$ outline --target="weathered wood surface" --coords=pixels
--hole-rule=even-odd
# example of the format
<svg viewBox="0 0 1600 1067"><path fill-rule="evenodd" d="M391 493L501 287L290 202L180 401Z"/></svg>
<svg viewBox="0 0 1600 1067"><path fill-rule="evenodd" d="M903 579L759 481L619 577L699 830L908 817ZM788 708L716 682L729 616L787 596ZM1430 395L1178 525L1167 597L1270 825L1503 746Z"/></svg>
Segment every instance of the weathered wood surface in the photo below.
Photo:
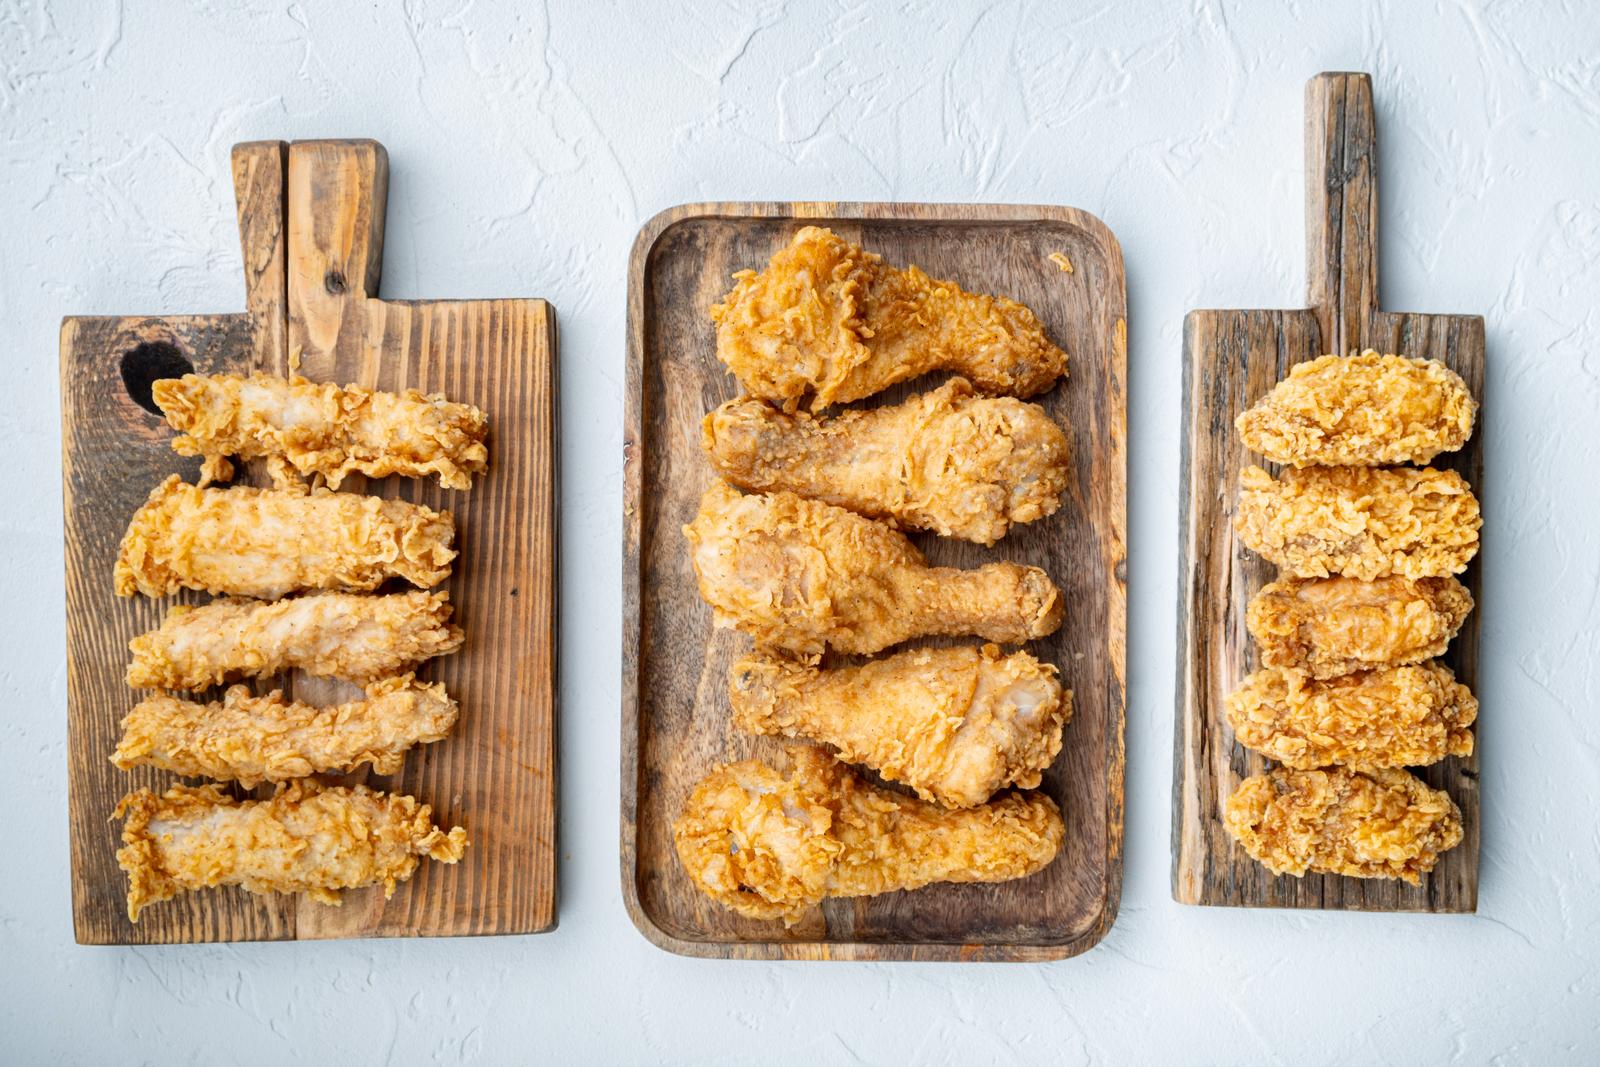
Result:
<svg viewBox="0 0 1600 1067"><path fill-rule="evenodd" d="M1124 762L1125 548L1125 290L1120 249L1098 219L1066 208L801 203L688 205L661 214L642 229L629 267L628 400L625 447L623 704L621 865L625 902L636 925L654 943L673 952L709 957L894 960L1041 960L1070 956L1094 945L1114 921L1120 893ZM913 538L935 564L969 566L1004 558L1043 566L1064 590L1069 608L1063 630L1028 647L1040 658L1058 664L1077 706L1061 756L1042 786L1063 805L1068 831L1063 855L1031 879L1001 885L937 886L865 900L830 901L795 928L741 919L694 890L673 850L670 828L693 784L717 761L777 754L782 742L733 733L728 723L727 670L749 639L732 631L712 631L710 609L700 600L681 527L692 518L712 476L700 446L700 420L709 409L738 394L738 384L717 360L708 307L729 288L734 270L761 266L802 224L821 223L900 264L914 263L972 290L1007 294L1031 306L1071 357L1069 379L1039 400L1071 432L1074 478L1058 515L1014 532L991 549L920 534ZM862 406L899 401L944 379L940 374L903 385ZM1064 251L1075 270L1066 274L1047 256Z"/></svg>
<svg viewBox="0 0 1600 1067"><path fill-rule="evenodd" d="M1308 84L1306 100L1308 308L1303 310L1192 311L1185 322L1179 633L1172 842L1173 897L1182 903L1387 911L1472 912L1476 906L1479 831L1478 756L1414 770L1430 786L1446 789L1463 811L1465 838L1420 885L1310 874L1301 879L1276 876L1248 857L1222 828L1221 806L1243 778L1268 768L1270 762L1236 744L1225 719L1223 700L1259 662L1244 623L1251 596L1276 576L1276 568L1239 545L1232 528L1239 470L1252 462L1276 469L1242 447L1233 421L1300 362L1323 354L1366 349L1439 359L1462 376L1481 403L1484 380L1484 327L1482 317L1385 312L1378 309L1376 135L1370 80L1363 74L1321 74ZM1464 683L1475 688L1479 629L1475 610L1443 659ZM1439 456L1432 465L1457 470L1482 492L1482 434L1478 431L1461 452ZM1480 598L1479 564L1475 561L1461 579Z"/></svg>
<svg viewBox="0 0 1600 1067"><path fill-rule="evenodd" d="M388 164L380 144L355 142L254 143L236 147L233 161L246 279L246 313L229 315L67 319L61 337L68 602L69 752L75 931L80 942L118 944L339 937L525 933L553 928L556 914L555 524L555 319L543 300L389 302L376 299ZM149 382L137 369L154 359L162 376L183 370L285 373L291 351L298 351L306 375L384 389L420 388L479 405L491 415L491 471L465 493L399 479L347 481L345 488L414 500L455 513L461 554L446 588L469 637L462 651L424 666L424 676L445 682L462 704L462 717L449 739L414 751L397 776L352 776L432 803L439 821L466 825L473 843L458 866L427 864L386 903L380 888L349 892L338 910L291 897L264 898L229 889L190 895L147 909L136 926L124 914L125 879L114 859L119 829L106 819L119 796L141 784L163 789L173 776L149 770L121 773L108 762L122 716L138 697L122 683L129 639L158 624L168 604L140 598L119 601L111 592L110 571L126 521L152 487L172 471L194 477L199 462L175 456L165 422L132 396ZM295 675L264 681L312 702L343 696L344 685Z"/></svg>

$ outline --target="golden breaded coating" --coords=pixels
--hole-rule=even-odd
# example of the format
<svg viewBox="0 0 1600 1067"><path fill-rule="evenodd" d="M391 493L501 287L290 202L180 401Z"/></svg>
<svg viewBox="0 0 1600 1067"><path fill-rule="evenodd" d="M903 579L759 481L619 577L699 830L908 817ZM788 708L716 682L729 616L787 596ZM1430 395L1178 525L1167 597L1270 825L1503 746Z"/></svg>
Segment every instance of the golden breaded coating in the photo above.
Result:
<svg viewBox="0 0 1600 1067"><path fill-rule="evenodd" d="M922 798L953 808L976 807L1006 785L1033 789L1061 749L1062 727L1071 714L1071 693L1063 694L1054 669L1022 651L1003 657L996 645L910 650L856 667L822 670L814 665L760 650L736 662L729 673L733 725L752 733L823 742L833 747L844 760L867 764L887 780L907 784Z"/></svg>
<svg viewBox="0 0 1600 1067"><path fill-rule="evenodd" d="M853 771L819 750L804 747L790 754L794 769L788 778L758 760L719 766L697 785L673 829L679 857L696 888L745 917L795 922L825 898L868 896L941 882L999 882L1024 877L1045 868L1059 853L1065 828L1055 802L1039 793L1011 793L980 807L953 811L862 782Z"/></svg>
<svg viewBox="0 0 1600 1067"><path fill-rule="evenodd" d="M1300 877L1309 871L1366 878L1400 878L1414 885L1437 864L1440 855L1462 841L1461 811L1445 792L1431 789L1410 773L1397 768L1363 771L1346 768L1296 770L1277 768L1267 774L1248 777L1225 803L1224 827L1252 857L1276 873Z"/></svg>
<svg viewBox="0 0 1600 1067"><path fill-rule="evenodd" d="M271 375L191 374L154 383L152 393L170 425L181 433L172 444L179 455L240 458L281 457L300 475L321 474L335 490L347 475L426 477L434 474L445 488L466 489L487 466L487 416L475 407L411 389L398 394Z"/></svg>
<svg viewBox="0 0 1600 1067"><path fill-rule="evenodd" d="M1278 480L1253 465L1241 472L1239 504L1233 524L1244 544L1294 576L1307 578L1340 575L1368 580L1395 574L1412 579L1461 573L1478 550L1481 519L1478 501L1463 478L1452 471L1406 468L1315 467L1284 470Z"/></svg>
<svg viewBox="0 0 1600 1067"><path fill-rule="evenodd" d="M973 570L928 567L921 553L899 531L846 510L784 492L743 495L719 480L704 494L698 517L683 530L691 544L701 596L713 607L718 627L734 626L752 635L758 643L802 654L819 654L826 647L864 655L918 636L974 634L990 641L1015 644L1053 632L1062 622L1061 594L1041 569L996 562Z"/></svg>
<svg viewBox="0 0 1600 1067"><path fill-rule="evenodd" d="M959 372L985 393L1026 397L1045 391L1067 372L1067 354L1049 341L1035 313L1007 298L966 293L953 282L932 279L914 265L903 270L885 265L880 258L820 227L806 226L760 271L738 271L733 289L710 311L717 328L717 354L750 394L793 410L809 395L812 411L872 395L894 384L939 369Z"/></svg>
<svg viewBox="0 0 1600 1067"><path fill-rule="evenodd" d="M451 514L404 501L324 490L198 488L173 475L155 489L134 516L124 537L113 573L117 595L163 597L185 588L271 600L295 591L336 589L370 591L390 577L400 577L424 589L440 583L450 574L454 525Z"/></svg>
<svg viewBox="0 0 1600 1067"><path fill-rule="evenodd" d="M1369 581L1340 577L1317 579L1283 578L1264 587L1248 605L1247 626L1256 640L1264 666L1304 671L1315 678L1329 678L1360 670L1417 663L1443 654L1473 608L1473 600L1466 587L1453 577L1410 579L1394 575Z"/></svg>
<svg viewBox="0 0 1600 1067"><path fill-rule="evenodd" d="M1245 446L1275 462L1296 466L1377 466L1401 463L1427 463L1440 453L1460 449L1471 435L1477 405L1461 377L1438 361L1380 354L1370 349L1356 356L1329 355L1298 365L1269 393L1235 420Z"/></svg>
<svg viewBox="0 0 1600 1067"><path fill-rule="evenodd" d="M745 398L728 402L705 416L702 441L714 467L731 483L747 491L786 490L866 515L983 544L994 544L1015 523L1030 522L1055 513L1067 484L1069 451L1065 435L1040 406L1009 398L979 398L965 379L955 378L941 387L891 407L827 417L785 413L760 400Z"/></svg>
<svg viewBox="0 0 1600 1067"><path fill-rule="evenodd" d="M1361 672L1319 681L1272 667L1253 673L1225 701L1227 718L1240 744L1295 769L1312 769L1334 765L1379 768L1429 765L1449 756L1470 756L1475 742L1470 728L1477 715L1478 701L1443 664L1430 663Z"/></svg>
<svg viewBox="0 0 1600 1067"><path fill-rule="evenodd" d="M410 670L426 659L456 651L464 641L463 630L449 622L451 610L446 593L410 592L379 596L338 593L315 594L274 602L228 598L197 607L173 606L158 629L133 638L126 683L133 688L198 690L242 677L260 677L295 668L317 676L333 676L363 685Z"/></svg>
<svg viewBox="0 0 1600 1067"><path fill-rule="evenodd" d="M256 698L245 685L231 687L220 702L196 703L163 693L143 700L122 720L123 736L110 760L122 770L151 765L183 775L238 782L250 789L262 781L281 782L318 773L349 772L369 763L373 774L391 774L399 771L409 748L443 739L456 721L459 707L440 684L423 685L409 675L384 680L367 688L367 699L321 708L285 699L279 690Z"/></svg>
<svg viewBox="0 0 1600 1067"><path fill-rule="evenodd" d="M119 803L114 816L126 818L117 860L129 877L128 914L135 923L142 908L190 891L231 884L259 894L305 892L322 903L338 905L340 890L382 883L391 897L397 883L410 878L424 855L448 864L458 862L468 844L466 831L458 826L447 832L433 825L431 808L408 796L377 792L364 787L322 787L310 778L283 786L271 800L235 800L213 785L194 788L177 785L159 797L147 788L130 793Z"/></svg>

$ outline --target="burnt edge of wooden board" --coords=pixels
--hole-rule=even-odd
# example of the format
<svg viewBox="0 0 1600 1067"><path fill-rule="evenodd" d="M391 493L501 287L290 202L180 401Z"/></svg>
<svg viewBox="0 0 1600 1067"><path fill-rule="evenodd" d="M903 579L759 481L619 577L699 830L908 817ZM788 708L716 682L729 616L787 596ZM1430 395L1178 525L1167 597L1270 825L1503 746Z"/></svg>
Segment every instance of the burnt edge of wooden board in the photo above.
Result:
<svg viewBox="0 0 1600 1067"><path fill-rule="evenodd" d="M1120 899L1125 767L1126 669L1126 287L1120 247L1111 231L1096 217L1072 208L1022 205L957 205L827 202L690 203L662 211L643 225L631 251L628 289L627 384L624 451L624 597L620 854L624 901L631 920L646 938L664 950L687 956L748 959L955 960L1047 961L1075 955L1097 944L1113 924ZM1108 435L1118 483L1111 532L1121 553L1109 576L1107 603L1107 658L1116 688L1106 725L1106 827L1104 892L1096 922L1086 932L1052 943L964 943L956 941L697 940L679 937L659 927L643 906L638 893L637 821L640 784L640 685L643 493L641 455L644 415L645 283L650 255L661 237L677 223L695 219L893 222L1050 223L1080 227L1105 256L1117 289L1105 305L1117 321L1106 346L1115 396Z"/></svg>

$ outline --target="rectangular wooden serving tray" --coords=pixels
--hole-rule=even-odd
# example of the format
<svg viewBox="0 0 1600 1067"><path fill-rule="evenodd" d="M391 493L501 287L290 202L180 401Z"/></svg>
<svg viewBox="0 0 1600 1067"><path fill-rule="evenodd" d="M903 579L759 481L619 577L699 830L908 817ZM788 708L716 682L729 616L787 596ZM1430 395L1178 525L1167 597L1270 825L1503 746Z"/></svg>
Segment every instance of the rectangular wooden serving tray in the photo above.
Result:
<svg viewBox="0 0 1600 1067"><path fill-rule="evenodd" d="M656 945L679 954L718 958L888 960L1048 960L1072 956L1095 945L1114 922L1120 895L1123 822L1125 675L1125 460L1126 300L1122 254L1111 232L1094 216L1064 207L861 203L720 203L682 206L663 212L643 227L630 258L624 520L621 863L624 898L633 923ZM692 786L717 762L777 754L782 743L732 732L726 680L731 659L750 645L743 633L712 629L712 611L700 598L681 527L692 519L713 473L701 452L701 418L740 392L738 384L717 359L708 308L728 290L734 270L762 267L798 228L812 224L825 226L900 265L914 264L973 291L1007 295L1031 307L1070 356L1069 379L1038 400L1070 433L1074 477L1058 514L1016 530L992 549L922 534L913 538L934 565L970 567L1002 558L1042 566L1065 592L1066 622L1058 633L1029 647L1040 659L1057 664L1076 699L1062 754L1041 786L1062 805L1068 831L1062 855L1048 869L1029 879L996 885L940 885L868 899L830 901L794 928L740 918L695 890L672 848L671 826ZM862 406L896 402L941 380L928 378L894 388ZM1071 274L1048 257L1059 251L1069 259Z"/></svg>

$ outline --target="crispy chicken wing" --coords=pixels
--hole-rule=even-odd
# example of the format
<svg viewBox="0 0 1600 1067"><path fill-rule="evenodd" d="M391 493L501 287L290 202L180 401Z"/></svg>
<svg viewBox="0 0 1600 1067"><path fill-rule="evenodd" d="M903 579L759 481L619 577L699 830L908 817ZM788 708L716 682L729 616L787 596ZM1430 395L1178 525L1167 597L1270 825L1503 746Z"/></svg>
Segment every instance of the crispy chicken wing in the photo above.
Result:
<svg viewBox="0 0 1600 1067"><path fill-rule="evenodd" d="M1411 579L1460 573L1478 550L1481 519L1478 501L1465 481L1453 471L1406 468L1316 467L1284 470L1278 480L1253 465L1241 472L1239 506L1233 523L1243 543L1295 577L1325 577L1336 574L1368 580L1395 574Z"/></svg>
<svg viewBox="0 0 1600 1067"><path fill-rule="evenodd" d="M271 375L191 374L154 383L152 393L170 425L181 433L172 443L178 454L222 458L282 457L299 475L322 474L333 489L348 475L420 477L436 475L444 488L469 489L472 476L487 468L487 416L477 408L411 389L398 394Z"/></svg>
<svg viewBox="0 0 1600 1067"><path fill-rule="evenodd" d="M201 488L183 483L175 474L159 485L133 517L113 570L117 595L166 596L185 588L273 600L293 591L331 589L370 591L392 576L427 589L449 576L455 525L450 514L400 500L318 490Z"/></svg>
<svg viewBox="0 0 1600 1067"><path fill-rule="evenodd" d="M805 500L788 492L742 495L719 480L705 493L697 519L683 530L691 543L701 596L714 608L717 626L737 626L761 643L804 654L818 654L828 647L851 653L870 653L918 636L972 634L1000 643L1020 643L1055 631L1064 611L1059 591L1041 569L997 562L974 570L929 567L921 554L903 535L885 525L831 505Z"/></svg>
<svg viewBox="0 0 1600 1067"><path fill-rule="evenodd" d="M195 703L163 693L142 700L122 721L123 736L110 760L122 770L146 764L186 775L241 782L247 789L263 781L279 782L319 773L352 771L367 763L375 774L397 773L409 748L443 739L456 721L459 707L440 684L419 684L409 674L370 685L364 700L321 708L285 699L279 690L257 698L244 686L231 686L221 702Z"/></svg>
<svg viewBox="0 0 1600 1067"><path fill-rule="evenodd" d="M757 399L732 400L705 416L703 443L714 466L732 484L749 491L787 490L870 516L983 544L993 544L1015 523L1030 522L1056 512L1068 479L1067 438L1041 407L1011 398L977 398L966 379L956 379L896 406L824 417L785 413Z"/></svg>
<svg viewBox="0 0 1600 1067"><path fill-rule="evenodd" d="M1270 393L1235 420L1244 446L1276 462L1301 467L1317 465L1375 466L1408 462L1427 463L1440 453L1461 448L1471 434L1477 406L1461 377L1438 361L1379 354L1369 349L1357 356L1328 355L1296 366Z"/></svg>
<svg viewBox="0 0 1600 1067"><path fill-rule="evenodd" d="M1442 654L1474 606L1468 589L1453 577L1410 579L1393 575L1371 581L1340 577L1317 579L1283 578L1266 586L1250 601L1246 624L1256 640L1264 666L1305 671L1315 678L1331 678L1358 670L1417 663Z"/></svg>
<svg viewBox="0 0 1600 1067"><path fill-rule="evenodd" d="M1400 878L1414 885L1437 864L1440 854L1459 844L1463 834L1460 811L1446 792L1431 789L1410 773L1397 769L1361 771L1345 768L1298 770L1278 769L1246 779L1225 804L1225 827L1248 853L1275 873L1299 877L1309 871L1367 878Z"/></svg>
<svg viewBox="0 0 1600 1067"><path fill-rule="evenodd" d="M1448 755L1470 756L1474 741L1470 727L1477 715L1478 701L1442 664L1430 663L1361 672L1324 680L1309 680L1298 674L1270 668L1253 673L1225 701L1227 717L1239 743L1295 769L1309 769L1337 765L1361 767L1401 767L1434 764Z"/></svg>
<svg viewBox="0 0 1600 1067"><path fill-rule="evenodd" d="M1037 317L1029 308L1006 298L966 293L953 282L932 279L915 266L900 270L823 228L807 226L773 256L765 270L737 272L734 287L710 312L717 327L717 354L752 395L793 409L809 394L812 411L866 397L897 383L940 368L962 373L983 392L1028 397L1048 389L1066 373L1067 354L1049 341Z"/></svg>
<svg viewBox="0 0 1600 1067"><path fill-rule="evenodd" d="M834 747L844 760L867 764L888 780L907 784L925 799L954 808L978 806L1004 786L1035 787L1060 750L1063 726L1071 713L1071 693L1063 693L1054 669L1022 651L1005 657L993 646L910 650L859 666L827 670L762 650L737 661L729 674L734 726L753 733L819 741Z"/></svg>
<svg viewBox="0 0 1600 1067"><path fill-rule="evenodd" d="M790 926L826 897L866 896L942 882L997 882L1024 877L1045 868L1056 856L1065 836L1058 806L1042 794L1011 793L980 807L953 811L862 782L852 770L815 748L798 748L790 755L795 768L787 778L762 762L748 761L719 766L696 786L673 830L678 855L694 884L713 899L743 915L758 919L782 919Z"/></svg>
<svg viewBox="0 0 1600 1067"><path fill-rule="evenodd" d="M318 676L333 676L364 685L411 669L424 660L458 650L464 640L462 630L449 622L451 610L446 593L410 592L380 596L325 592L272 603L240 599L219 599L201 607L174 606L157 629L140 635L129 644L133 657L126 674L130 687L199 690L239 677L264 676L295 668Z"/></svg>
<svg viewBox="0 0 1600 1067"><path fill-rule="evenodd" d="M364 787L321 787L312 779L290 783L269 800L234 800L214 785L195 788L178 786L159 796L144 788L125 796L115 813L125 821L118 861L129 877L128 914L134 922L142 908L183 892L234 884L256 894L305 892L320 902L338 905L340 890L381 883L391 896L397 883L411 877L423 856L454 864L468 846L466 831L458 826L447 832L433 825L431 808L408 796L376 792Z"/></svg>

